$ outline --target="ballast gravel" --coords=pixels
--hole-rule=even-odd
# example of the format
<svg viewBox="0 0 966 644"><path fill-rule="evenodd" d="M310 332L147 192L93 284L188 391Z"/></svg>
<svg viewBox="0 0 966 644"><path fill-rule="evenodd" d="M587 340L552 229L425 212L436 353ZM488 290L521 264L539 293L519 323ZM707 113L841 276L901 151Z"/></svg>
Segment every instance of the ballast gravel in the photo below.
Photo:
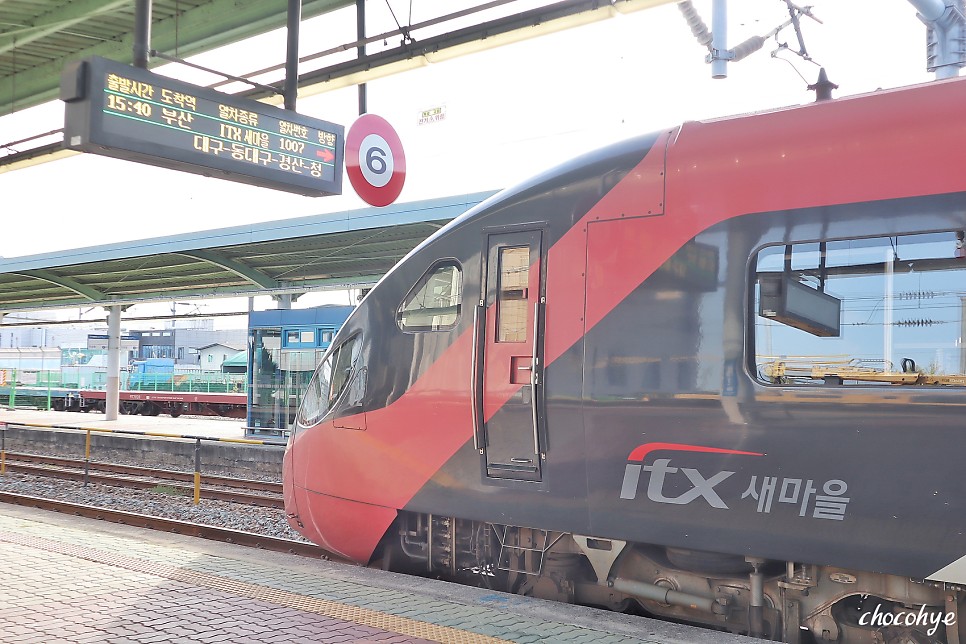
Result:
<svg viewBox="0 0 966 644"><path fill-rule="evenodd" d="M283 510L201 498L199 505L193 504L193 497L174 491L139 490L92 483L85 487L83 483L24 474L8 471L0 477L0 491L136 513L243 531L278 538L307 541L288 526Z"/></svg>

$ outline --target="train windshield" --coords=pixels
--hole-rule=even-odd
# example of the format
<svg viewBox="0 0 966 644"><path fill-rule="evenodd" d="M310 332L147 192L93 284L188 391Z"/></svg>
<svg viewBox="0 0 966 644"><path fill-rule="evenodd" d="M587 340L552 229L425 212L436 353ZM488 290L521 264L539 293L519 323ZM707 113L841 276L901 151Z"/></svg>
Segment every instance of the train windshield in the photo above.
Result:
<svg viewBox="0 0 966 644"><path fill-rule="evenodd" d="M298 424L303 427L308 427L318 423L338 400L350 379L356 362L361 351L361 335L355 335L330 352L314 374L303 397L298 416Z"/></svg>
<svg viewBox="0 0 966 644"><path fill-rule="evenodd" d="M966 260L961 231L862 239L794 244L764 248L757 256L755 336L756 365L760 381L775 384L966 386L966 354L961 339L966 331Z"/></svg>

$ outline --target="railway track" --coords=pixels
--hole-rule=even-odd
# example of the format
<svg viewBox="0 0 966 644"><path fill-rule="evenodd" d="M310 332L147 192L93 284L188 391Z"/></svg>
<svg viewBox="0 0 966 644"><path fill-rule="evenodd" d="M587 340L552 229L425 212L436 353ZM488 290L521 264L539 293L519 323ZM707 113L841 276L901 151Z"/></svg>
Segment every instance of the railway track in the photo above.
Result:
<svg viewBox="0 0 966 644"><path fill-rule="evenodd" d="M179 534L278 552L286 552L302 556L337 561L344 561L341 557L310 543L208 525L69 502L6 492L0 492L0 502L7 503L138 527Z"/></svg>
<svg viewBox="0 0 966 644"><path fill-rule="evenodd" d="M195 493L192 485L181 485L184 481L193 482L194 473L106 463L90 463L85 460L7 452L5 466L7 470L30 475L81 481L139 489L163 488L167 491L191 496ZM201 498L218 500L272 508L283 508L282 487L280 483L211 475L202 475Z"/></svg>

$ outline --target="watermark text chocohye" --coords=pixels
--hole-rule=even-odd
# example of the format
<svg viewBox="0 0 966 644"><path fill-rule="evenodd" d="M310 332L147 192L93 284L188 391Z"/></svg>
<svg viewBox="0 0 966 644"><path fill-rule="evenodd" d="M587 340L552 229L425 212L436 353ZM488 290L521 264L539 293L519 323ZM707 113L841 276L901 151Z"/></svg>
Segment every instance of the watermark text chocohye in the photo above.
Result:
<svg viewBox="0 0 966 644"><path fill-rule="evenodd" d="M947 613L927 611L925 606L920 606L918 612L907 611L893 612L885 612L881 610L881 605L877 604L872 612L864 612L859 619L859 625L866 626L880 627L903 626L907 627L920 626L929 626L927 633L930 637L936 633L940 625L950 626L956 623L956 613Z"/></svg>

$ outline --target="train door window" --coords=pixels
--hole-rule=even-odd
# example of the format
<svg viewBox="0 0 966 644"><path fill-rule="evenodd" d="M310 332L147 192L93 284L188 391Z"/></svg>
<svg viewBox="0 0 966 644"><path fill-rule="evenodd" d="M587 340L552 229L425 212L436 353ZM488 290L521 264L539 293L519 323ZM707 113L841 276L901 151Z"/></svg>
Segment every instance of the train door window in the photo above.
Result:
<svg viewBox="0 0 966 644"><path fill-rule="evenodd" d="M525 342L527 338L529 268L529 246L500 248L499 257L499 281L497 297L497 342Z"/></svg>
<svg viewBox="0 0 966 644"><path fill-rule="evenodd" d="M754 327L755 366L759 380L770 384L855 385L899 386L903 385L966 386L966 349L961 341L966 333L966 261L963 257L963 232L946 232L766 247L759 252L756 261Z"/></svg>
<svg viewBox="0 0 966 644"><path fill-rule="evenodd" d="M434 331L451 329L456 325L460 312L462 272L455 260L447 260L432 266L411 290L400 307L397 316L398 325L405 331Z"/></svg>

